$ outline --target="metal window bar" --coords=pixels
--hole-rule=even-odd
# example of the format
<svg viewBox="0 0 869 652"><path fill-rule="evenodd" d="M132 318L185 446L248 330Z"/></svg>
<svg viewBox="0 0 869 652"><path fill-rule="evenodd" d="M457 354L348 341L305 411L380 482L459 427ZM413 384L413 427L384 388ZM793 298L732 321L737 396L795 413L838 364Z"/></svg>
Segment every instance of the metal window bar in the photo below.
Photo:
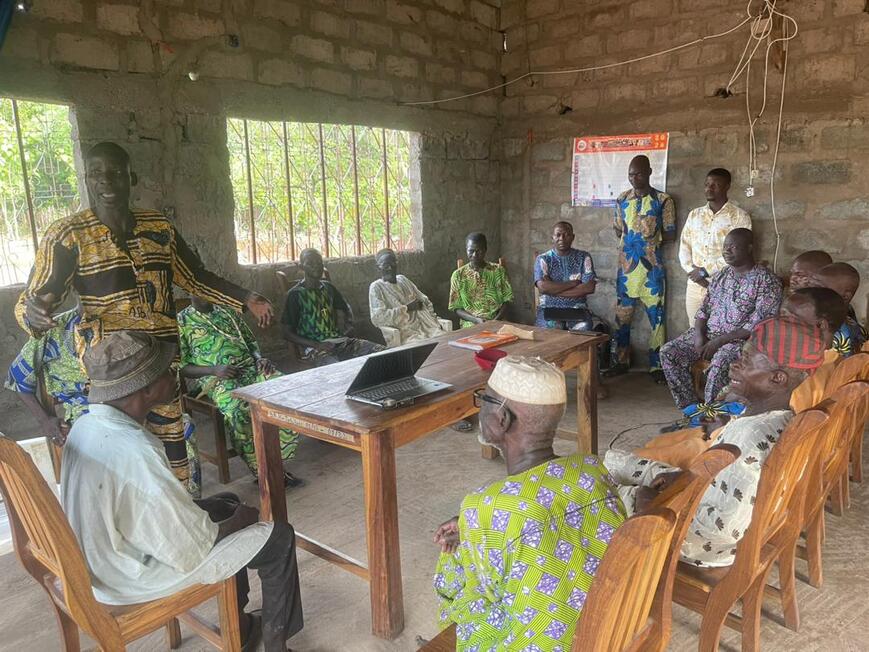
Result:
<svg viewBox="0 0 869 652"><path fill-rule="evenodd" d="M356 131L355 126L351 126L352 158L353 174L354 196L355 216L356 238L356 255L361 257L362 251L361 218L359 196L358 173L357 147L356 140Z"/></svg>
<svg viewBox="0 0 869 652"><path fill-rule="evenodd" d="M20 119L18 109L18 104L15 99L11 99L11 104L13 116L13 120L20 159L22 173L22 177L28 211L28 216L34 250L35 253L38 248L38 239L36 222L31 191L27 169L27 165L20 123Z"/></svg>
<svg viewBox="0 0 869 652"><path fill-rule="evenodd" d="M250 150L249 137L248 122L245 118L243 124L247 186L249 207L250 223L251 253L252 264L257 264L257 254L255 222L255 211L253 197L253 191Z"/></svg>
<svg viewBox="0 0 869 652"><path fill-rule="evenodd" d="M389 187L388 176L387 146L385 129L381 129L382 139L383 170L384 190L385 220L386 234L385 232L386 247L392 247L390 223Z"/></svg>
<svg viewBox="0 0 869 652"><path fill-rule="evenodd" d="M292 195L290 175L289 150L289 143L287 125L286 121L282 121L283 144L284 162L288 218L288 225L289 231L291 260L296 260L296 253L294 231L294 224Z"/></svg>

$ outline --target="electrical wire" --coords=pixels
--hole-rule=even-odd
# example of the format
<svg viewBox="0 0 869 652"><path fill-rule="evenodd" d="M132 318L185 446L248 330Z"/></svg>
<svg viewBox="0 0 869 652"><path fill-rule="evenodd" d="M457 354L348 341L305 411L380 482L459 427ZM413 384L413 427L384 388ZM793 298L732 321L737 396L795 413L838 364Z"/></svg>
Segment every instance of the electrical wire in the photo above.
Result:
<svg viewBox="0 0 869 652"><path fill-rule="evenodd" d="M645 423L641 424L624 429L615 435L610 441L608 445L608 449L612 449L614 444L625 434L631 431L646 427L670 426L674 421L670 421L663 422Z"/></svg>
<svg viewBox="0 0 869 652"><path fill-rule="evenodd" d="M736 25L722 32L697 38L689 42L677 45L661 51L613 63L579 68L545 71L537 71L531 70L507 81L482 90L443 99L408 102L399 102L400 105L409 106L432 105L469 98L481 95L510 86L524 79L535 76L541 76L571 74L601 70L622 66L664 55L697 45L710 40L724 37L738 30L754 18L749 12L748 16Z"/></svg>

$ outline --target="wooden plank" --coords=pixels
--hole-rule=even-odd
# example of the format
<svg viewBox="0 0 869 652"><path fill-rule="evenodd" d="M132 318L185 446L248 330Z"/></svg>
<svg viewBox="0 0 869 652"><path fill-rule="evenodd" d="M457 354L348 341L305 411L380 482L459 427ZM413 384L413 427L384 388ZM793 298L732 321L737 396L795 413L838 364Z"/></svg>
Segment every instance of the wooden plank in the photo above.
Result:
<svg viewBox="0 0 869 652"><path fill-rule="evenodd" d="M387 431L362 438L362 451L369 572L372 625L372 633L380 638L393 639L404 629L404 618L399 543L395 456L392 431Z"/></svg>
<svg viewBox="0 0 869 652"><path fill-rule="evenodd" d="M273 424L289 428L300 434L358 451L362 450L359 438L359 434L331 427L318 422L289 414L284 410L278 410L263 406L259 411L263 420Z"/></svg>
<svg viewBox="0 0 869 652"><path fill-rule="evenodd" d="M319 542L297 531L295 534L297 547L307 551L368 581L369 579L369 572L367 567L361 562L337 550Z"/></svg>
<svg viewBox="0 0 869 652"><path fill-rule="evenodd" d="M583 348L580 352L580 359L577 365L577 439L579 453L597 454L598 450L597 439L598 428L597 393L598 368L597 357L597 346Z"/></svg>
<svg viewBox="0 0 869 652"><path fill-rule="evenodd" d="M253 436L258 468L259 491L261 500L260 513L261 520L268 521L287 522L286 491L284 484L284 474L280 446L278 427L263 420L259 410L251 410Z"/></svg>

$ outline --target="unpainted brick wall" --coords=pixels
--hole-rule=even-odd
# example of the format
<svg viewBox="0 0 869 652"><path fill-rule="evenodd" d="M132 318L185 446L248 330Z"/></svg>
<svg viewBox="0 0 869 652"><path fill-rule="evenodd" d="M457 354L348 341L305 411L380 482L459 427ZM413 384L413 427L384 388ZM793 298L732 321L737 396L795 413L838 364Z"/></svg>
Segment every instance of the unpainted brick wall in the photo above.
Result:
<svg viewBox="0 0 869 652"><path fill-rule="evenodd" d="M481 229L490 232L492 253L498 256L498 159L493 144L496 126L497 96L485 96L432 109L403 106L399 102L427 99L478 90L499 81L501 37L497 32L497 9L481 0L347 0L332 2L277 0L151 0L120 2L89 0L37 0L28 15L16 14L0 55L0 88L3 95L70 104L77 152L101 140L117 141L129 151L140 180L134 192L135 205L165 209L186 239L196 244L209 267L273 299L279 313L283 305L274 272L279 265L248 267L237 265L225 117L369 125L420 132L420 174L423 251L402 255L401 266L431 298L440 313L446 315L448 280L469 231ZM372 257L327 261L332 277L353 306L361 334L379 339L379 332L368 323L367 285L377 276ZM25 339L14 321L11 310L21 286L0 288L0 369L4 369ZM258 334L267 350L282 347L277 327ZM0 392L0 410L15 399L7 392ZM189 70L199 73L198 82L188 79ZM238 36L238 48L231 45L229 35Z"/></svg>
<svg viewBox="0 0 869 652"><path fill-rule="evenodd" d="M756 196L749 200L743 191L748 183L748 133L743 79L729 100L712 97L728 81L746 42L747 27L736 33L661 57L595 72L539 77L509 86L501 106L501 213L503 250L516 271L517 304L526 319L533 318L531 275L534 253L549 248L552 223L562 219L572 222L577 234L575 246L592 252L601 283L590 304L597 313L612 321L617 257L611 210L570 206L570 152L573 137L663 131L671 132L667 190L675 198L680 229L690 209L703 204L704 174L713 167L726 167L735 175L730 198L751 212L758 238L758 256L772 261L775 243L769 187L782 76L771 62L767 107L757 126L759 180L755 181ZM869 278L869 177L861 173L869 147L869 131L865 122L869 108L869 20L864 1L782 0L778 6L799 20L799 37L791 43L788 61L785 109L775 187L776 209L781 236L778 271L785 271L796 253L818 247L858 267L865 282L854 302L859 316L865 315ZM502 58L502 73L509 79L527 71L600 65L640 56L725 30L745 18L745 3L704 0L641 0L637 2L595 2L580 0L504 0L501 27L506 30L509 51ZM671 338L687 327L684 299L686 276L676 262L676 244L664 247L668 277L668 327ZM759 51L751 70L753 111L760 108L764 45ZM645 365L642 349L649 328L639 315L636 319L635 360Z"/></svg>

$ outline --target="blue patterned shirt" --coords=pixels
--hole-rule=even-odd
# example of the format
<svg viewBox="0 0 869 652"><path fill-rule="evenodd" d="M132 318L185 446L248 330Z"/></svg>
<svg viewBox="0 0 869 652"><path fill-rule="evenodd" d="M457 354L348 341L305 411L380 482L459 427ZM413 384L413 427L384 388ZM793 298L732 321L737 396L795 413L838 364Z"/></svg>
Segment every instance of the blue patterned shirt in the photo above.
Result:
<svg viewBox="0 0 869 652"><path fill-rule="evenodd" d="M534 280L535 284L545 278L554 282L564 282L572 280L580 280L583 284L596 279L592 257L588 252L571 248L565 256L560 255L553 249L537 256L534 268ZM540 293L540 307L561 308L583 308L588 307L586 297L573 298L548 295Z"/></svg>

